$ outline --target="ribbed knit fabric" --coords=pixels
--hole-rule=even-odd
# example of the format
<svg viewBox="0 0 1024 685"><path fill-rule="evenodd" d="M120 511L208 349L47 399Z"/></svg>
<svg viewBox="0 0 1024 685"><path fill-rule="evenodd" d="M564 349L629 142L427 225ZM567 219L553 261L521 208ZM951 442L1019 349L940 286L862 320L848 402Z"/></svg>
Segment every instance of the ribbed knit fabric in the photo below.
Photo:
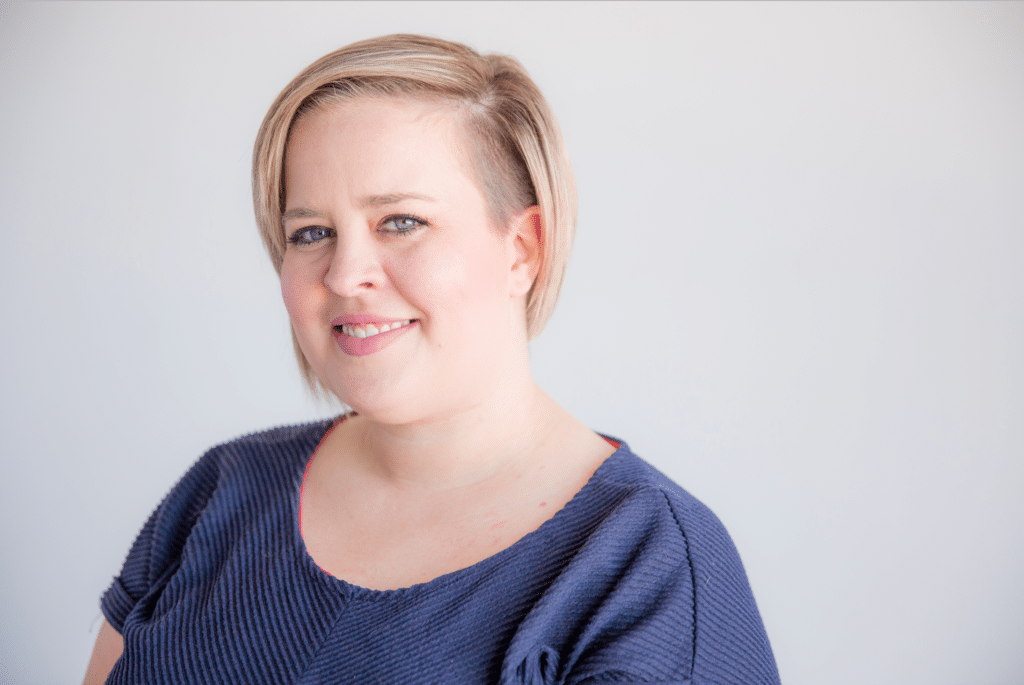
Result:
<svg viewBox="0 0 1024 685"><path fill-rule="evenodd" d="M352 585L323 572L308 555L298 529L299 492L305 467L330 422L319 422L250 435L211 449L186 474L147 521L131 549L122 570L100 602L104 616L124 637L124 650L107 683L226 685L343 683L547 685L589 683L779 683L775 661L738 555L724 527L706 507L621 445L563 510L511 547L475 565L402 590L374 591Z"/></svg>

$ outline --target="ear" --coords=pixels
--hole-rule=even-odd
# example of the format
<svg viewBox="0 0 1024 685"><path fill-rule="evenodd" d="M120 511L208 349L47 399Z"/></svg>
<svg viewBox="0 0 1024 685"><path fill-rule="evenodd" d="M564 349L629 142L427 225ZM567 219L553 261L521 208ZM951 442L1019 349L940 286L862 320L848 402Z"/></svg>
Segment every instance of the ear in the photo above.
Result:
<svg viewBox="0 0 1024 685"><path fill-rule="evenodd" d="M534 205L527 208L510 220L509 227L509 238L513 240L514 256L510 274L510 294L515 297L524 296L529 292L539 273L543 254L543 224L539 206Z"/></svg>

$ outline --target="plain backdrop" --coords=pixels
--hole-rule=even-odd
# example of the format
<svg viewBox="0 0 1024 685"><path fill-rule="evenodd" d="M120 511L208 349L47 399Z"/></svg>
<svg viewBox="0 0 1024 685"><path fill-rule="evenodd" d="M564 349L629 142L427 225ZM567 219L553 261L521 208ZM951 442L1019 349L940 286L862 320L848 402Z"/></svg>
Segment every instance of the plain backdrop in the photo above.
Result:
<svg viewBox="0 0 1024 685"><path fill-rule="evenodd" d="M574 161L580 198L579 235L558 310L530 351L537 380L592 428L617 436L711 507L728 527L741 553L786 684L1022 684L1024 666L1024 4L257 3L69 3L0 4L0 523L0 684L38 685L79 681L100 622L98 601L147 515L188 466L209 446L253 430L326 416L336 410L311 401L299 380L276 278L257 238L250 201L249 162L256 129L275 94L308 62L354 40L395 32L424 32L519 57L554 105Z"/></svg>

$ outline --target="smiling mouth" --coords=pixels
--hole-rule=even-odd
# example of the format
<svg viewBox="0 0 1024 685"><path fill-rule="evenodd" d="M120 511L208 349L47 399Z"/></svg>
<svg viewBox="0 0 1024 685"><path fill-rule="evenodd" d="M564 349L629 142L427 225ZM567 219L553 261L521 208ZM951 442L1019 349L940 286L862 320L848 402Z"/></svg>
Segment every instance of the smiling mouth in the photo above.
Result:
<svg viewBox="0 0 1024 685"><path fill-rule="evenodd" d="M415 319L394 322L390 324L382 323L352 324L346 324L332 327L337 331L345 335L361 339L371 337L383 333L401 328L418 320Z"/></svg>

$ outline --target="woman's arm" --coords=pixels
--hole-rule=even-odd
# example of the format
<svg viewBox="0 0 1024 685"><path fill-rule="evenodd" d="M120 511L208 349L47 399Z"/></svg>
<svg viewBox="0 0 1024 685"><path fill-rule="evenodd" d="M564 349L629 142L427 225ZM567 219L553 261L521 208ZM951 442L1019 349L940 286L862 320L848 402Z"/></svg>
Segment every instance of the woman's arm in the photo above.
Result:
<svg viewBox="0 0 1024 685"><path fill-rule="evenodd" d="M120 634L104 619L98 635L82 685L103 685L114 665L121 655L123 650L123 640Z"/></svg>

